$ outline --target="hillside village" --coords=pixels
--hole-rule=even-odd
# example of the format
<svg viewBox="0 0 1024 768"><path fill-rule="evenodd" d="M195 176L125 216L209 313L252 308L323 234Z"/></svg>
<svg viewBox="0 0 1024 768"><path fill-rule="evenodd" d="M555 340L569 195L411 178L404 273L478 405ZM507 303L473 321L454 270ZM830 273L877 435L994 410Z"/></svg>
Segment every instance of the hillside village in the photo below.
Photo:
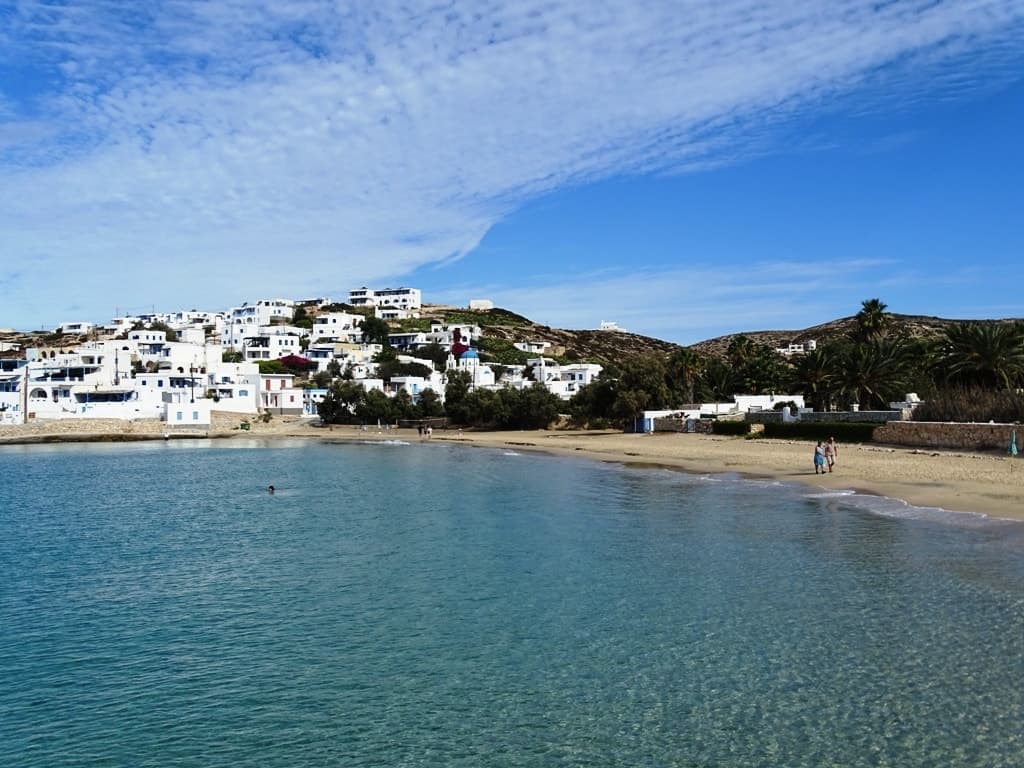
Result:
<svg viewBox="0 0 1024 768"><path fill-rule="evenodd" d="M497 333L490 338L490 357L504 360L501 364L483 362L478 346L485 337L477 321L501 312L486 301L474 301L460 311L448 307L449 320L431 318L417 288L374 290L363 287L352 291L344 304L315 300L262 299L221 312L185 311L116 317L109 326L68 321L27 348L8 340L0 349L0 424L14 425L36 420L98 419L159 420L169 428L207 428L214 413L237 415L240 419L277 415L316 418L329 382L341 377L393 397L404 391L414 405L430 390L443 403L446 382L454 371L463 372L473 389L532 387L536 382L564 401L597 377L603 367L598 363L566 360L564 347L525 335L512 341ZM382 375L379 359L387 346L401 370L415 370L419 375ZM384 328L388 338L370 338L369 330ZM505 312L513 326L526 320Z"/></svg>
<svg viewBox="0 0 1024 768"><path fill-rule="evenodd" d="M351 290L346 301L262 299L220 312L181 311L117 317L108 325L66 321L52 331L27 334L0 330L0 426L106 419L179 431L210 430L212 423L266 421L276 416L329 423L398 423L450 417L457 424L512 429L546 426L566 414L577 424L653 430L666 419L673 430L687 421L774 412L774 418L837 420L837 411L855 412L842 418L856 421L904 419L921 412L917 391L930 394L929 416L948 421L1019 421L1020 406L1008 385L1020 377L1023 325L1014 320L965 322L888 314L879 299L863 301L861 313L800 331L764 331L720 337L686 347L634 334L606 321L596 330L570 331L542 326L486 300L472 300L462 307L425 304L417 288L362 289ZM980 386L985 395L955 389L964 386Z"/></svg>

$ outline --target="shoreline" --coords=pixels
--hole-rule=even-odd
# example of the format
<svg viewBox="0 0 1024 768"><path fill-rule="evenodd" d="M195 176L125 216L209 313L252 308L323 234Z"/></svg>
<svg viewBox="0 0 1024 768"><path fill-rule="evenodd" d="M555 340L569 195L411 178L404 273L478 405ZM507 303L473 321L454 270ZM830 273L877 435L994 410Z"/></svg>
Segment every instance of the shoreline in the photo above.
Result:
<svg viewBox="0 0 1024 768"><path fill-rule="evenodd" d="M898 500L910 505L1024 522L1024 460L991 454L927 450L871 444L840 444L834 473L815 475L812 464L813 442L674 433L635 434L607 431L519 431L497 432L437 430L431 438L421 438L414 429L364 430L350 425L318 426L299 420L278 419L266 424L255 422L250 430L227 429L165 433L162 423L127 424L116 430L81 431L81 423L34 424L17 427L0 427L0 446L89 442L118 442L192 439L268 439L295 438L358 442L396 440L519 450L585 458L640 467L677 469L693 474L734 474L743 478L797 483L827 492L851 492Z"/></svg>

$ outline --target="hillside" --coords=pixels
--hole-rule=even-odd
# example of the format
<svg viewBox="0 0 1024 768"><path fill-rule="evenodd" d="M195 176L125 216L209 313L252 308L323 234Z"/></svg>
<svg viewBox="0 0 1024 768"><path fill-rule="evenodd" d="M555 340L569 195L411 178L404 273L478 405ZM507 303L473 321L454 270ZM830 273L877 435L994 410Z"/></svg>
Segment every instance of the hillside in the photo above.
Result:
<svg viewBox="0 0 1024 768"><path fill-rule="evenodd" d="M622 331L580 330L568 330L537 324L522 316L503 309L472 311L466 309L429 304L423 308L423 316L440 319L447 323L466 323L480 326L484 336L501 339L511 342L548 342L553 346L549 354L572 360L602 362L620 362L633 357L640 357L656 354L666 354L682 347L677 344L649 337Z"/></svg>
<svg viewBox="0 0 1024 768"><path fill-rule="evenodd" d="M523 316L506 309L476 310L444 305L424 305L420 322L427 326L431 320L480 326L484 336L509 342L549 342L552 346L546 354L571 361L583 361L620 363L631 358L670 353L682 347L678 344L624 331L578 330L561 329L535 323ZM803 329L747 331L724 335L693 344L690 348L702 354L724 356L731 341L741 335L773 348L815 340L821 345L850 335L856 325L855 317L849 316ZM949 324L963 321L927 316L891 314L890 334L914 339L938 337ZM25 347L51 345L71 347L86 339L72 336L61 336L46 332L22 332L0 329L0 351L5 343L21 346L21 352L1 351L0 357L22 357ZM988 323L1020 322L1012 319L978 321Z"/></svg>
<svg viewBox="0 0 1024 768"><path fill-rule="evenodd" d="M731 341L738 336L745 336L754 342L775 348L787 346L791 343L805 343L813 339L820 345L849 337L857 327L854 315L799 330L772 330L740 332L717 337L693 344L691 348L700 353L721 357L725 355ZM928 339L940 336L949 325L966 321L928 316L890 314L891 322L887 335L909 339ZM973 321L984 323L1003 323L1022 322L1017 319Z"/></svg>

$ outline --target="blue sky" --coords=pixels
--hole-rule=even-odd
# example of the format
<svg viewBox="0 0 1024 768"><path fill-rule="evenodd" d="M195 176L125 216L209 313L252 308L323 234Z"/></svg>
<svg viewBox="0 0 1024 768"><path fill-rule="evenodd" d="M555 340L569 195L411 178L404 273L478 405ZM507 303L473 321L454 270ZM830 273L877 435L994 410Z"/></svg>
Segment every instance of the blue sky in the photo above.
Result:
<svg viewBox="0 0 1024 768"><path fill-rule="evenodd" d="M861 300L879 296L893 311L963 318L1024 316L1024 148L1024 1L988 0L881 2L557 3L495 0L451 5L379 2L349 5L323 0L140 3L0 0L0 327L42 328L73 320L107 321L118 311L221 309L260 298L346 297L350 287L414 285L431 301L459 304L481 297L555 327L592 328L607 319L633 331L684 343L735 331L798 328L855 313Z"/></svg>

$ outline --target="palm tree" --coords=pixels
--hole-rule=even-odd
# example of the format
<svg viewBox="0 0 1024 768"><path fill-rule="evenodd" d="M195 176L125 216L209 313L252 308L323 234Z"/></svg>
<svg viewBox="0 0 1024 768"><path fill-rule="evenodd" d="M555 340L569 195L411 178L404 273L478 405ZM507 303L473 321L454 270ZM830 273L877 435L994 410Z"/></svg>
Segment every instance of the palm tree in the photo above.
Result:
<svg viewBox="0 0 1024 768"><path fill-rule="evenodd" d="M691 404L695 402L695 391L705 367L705 361L692 349L683 347L676 351L669 357L667 365L667 377L670 388L686 404Z"/></svg>
<svg viewBox="0 0 1024 768"><path fill-rule="evenodd" d="M843 349L837 361L839 372L839 392L856 401L861 409L869 409L873 406L883 406L895 395L904 393L914 359L906 342L873 339L861 344L851 344Z"/></svg>
<svg viewBox="0 0 1024 768"><path fill-rule="evenodd" d="M827 410L837 377L836 360L830 347L821 347L799 357L794 364L792 388L797 392L805 395L815 410Z"/></svg>
<svg viewBox="0 0 1024 768"><path fill-rule="evenodd" d="M863 300L861 309L855 317L857 328L855 332L855 340L865 342L883 336L891 318L886 311L887 305L878 298Z"/></svg>
<svg viewBox="0 0 1024 768"><path fill-rule="evenodd" d="M1005 324L964 322L951 325L945 330L945 338L939 342L937 370L943 373L946 381L969 385L975 384L988 389L1010 389L1024 380L1024 328L1019 324Z"/></svg>
<svg viewBox="0 0 1024 768"><path fill-rule="evenodd" d="M741 368L756 351L754 342L748 337L744 335L738 335L731 340L727 350L728 359L734 368Z"/></svg>
<svg viewBox="0 0 1024 768"><path fill-rule="evenodd" d="M709 361L702 376L702 394L712 400L719 402L727 401L740 390L737 373L727 361L712 357Z"/></svg>

